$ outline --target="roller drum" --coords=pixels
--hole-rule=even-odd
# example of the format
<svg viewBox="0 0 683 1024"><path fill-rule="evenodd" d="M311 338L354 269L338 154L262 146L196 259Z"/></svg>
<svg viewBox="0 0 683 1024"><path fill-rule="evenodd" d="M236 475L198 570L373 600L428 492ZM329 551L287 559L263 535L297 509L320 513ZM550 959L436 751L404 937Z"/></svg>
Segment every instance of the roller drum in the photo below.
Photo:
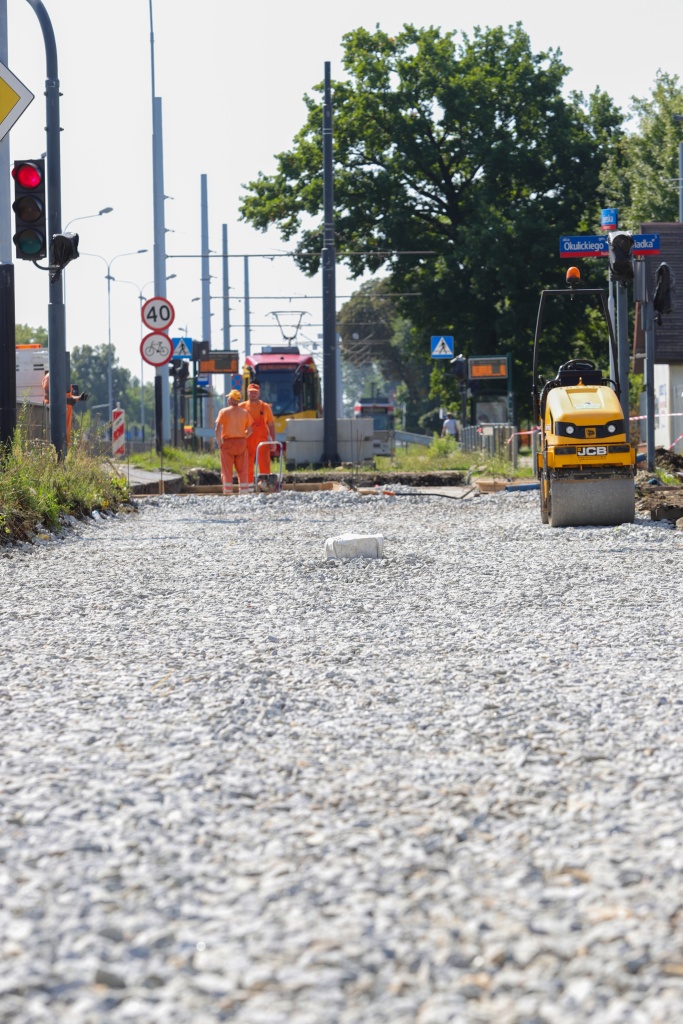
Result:
<svg viewBox="0 0 683 1024"><path fill-rule="evenodd" d="M552 527L616 525L635 522L635 491L633 478L629 477L611 479L582 480L570 479L565 480L554 478L551 483L550 497L549 522Z"/></svg>

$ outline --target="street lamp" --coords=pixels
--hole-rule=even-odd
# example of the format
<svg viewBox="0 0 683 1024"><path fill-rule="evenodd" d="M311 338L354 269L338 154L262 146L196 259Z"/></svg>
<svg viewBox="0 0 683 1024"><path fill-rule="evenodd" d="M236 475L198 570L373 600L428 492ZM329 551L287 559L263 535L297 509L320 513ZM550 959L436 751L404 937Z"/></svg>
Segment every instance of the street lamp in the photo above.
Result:
<svg viewBox="0 0 683 1024"><path fill-rule="evenodd" d="M73 218L68 221L63 230L66 231L71 224L78 220L89 219L93 219L109 213L114 211L112 207L108 207L101 209L98 213L90 215L85 215Z"/></svg>
<svg viewBox="0 0 683 1024"><path fill-rule="evenodd" d="M105 264L107 268L107 273L105 277L107 281L107 309L108 331L107 360L107 375L109 419L111 421L113 406L112 381L111 348L111 281L115 279L111 276L111 267L115 260L127 256L145 253L149 250L142 248L134 251L118 254L108 261L99 254L83 253L80 255L93 256L102 260Z"/></svg>

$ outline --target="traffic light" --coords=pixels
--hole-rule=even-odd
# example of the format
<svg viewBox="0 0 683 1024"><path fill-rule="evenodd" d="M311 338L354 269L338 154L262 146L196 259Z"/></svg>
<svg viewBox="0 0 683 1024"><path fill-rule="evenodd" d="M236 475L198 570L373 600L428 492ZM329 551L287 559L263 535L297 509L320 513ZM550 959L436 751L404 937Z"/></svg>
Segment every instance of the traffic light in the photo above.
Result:
<svg viewBox="0 0 683 1024"><path fill-rule="evenodd" d="M653 305L656 312L655 321L660 327L662 323L661 314L670 314L675 307L675 277L668 264L664 262L659 265L656 271L656 286L653 301Z"/></svg>
<svg viewBox="0 0 683 1024"><path fill-rule="evenodd" d="M633 280L634 276L633 258L631 252L634 242L633 235L629 232L617 231L608 233L609 249L609 259L611 280L623 283Z"/></svg>
<svg viewBox="0 0 683 1024"><path fill-rule="evenodd" d="M449 375L451 375L462 381L466 380L467 374L467 359L461 354L450 360Z"/></svg>
<svg viewBox="0 0 683 1024"><path fill-rule="evenodd" d="M169 364L169 374L174 382L174 387L178 388L182 388L189 375L189 365L187 361L178 359L172 359Z"/></svg>
<svg viewBox="0 0 683 1024"><path fill-rule="evenodd" d="M62 270L69 262L79 257L78 247L79 241L79 236L77 233L68 232L54 235L51 242L50 253L50 263L54 269Z"/></svg>
<svg viewBox="0 0 683 1024"><path fill-rule="evenodd" d="M12 172L15 198L12 205L15 215L15 233L13 237L17 259L34 261L47 257L46 228L46 195L45 162L43 158L32 160L15 161Z"/></svg>

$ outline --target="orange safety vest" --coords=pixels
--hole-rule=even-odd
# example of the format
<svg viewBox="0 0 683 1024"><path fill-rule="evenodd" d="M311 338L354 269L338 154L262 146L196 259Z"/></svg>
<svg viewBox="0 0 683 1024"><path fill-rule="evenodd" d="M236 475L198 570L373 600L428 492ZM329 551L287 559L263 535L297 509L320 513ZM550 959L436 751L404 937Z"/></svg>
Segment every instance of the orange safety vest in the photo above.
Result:
<svg viewBox="0 0 683 1024"><path fill-rule="evenodd" d="M254 424L254 428L252 434L249 439L251 441L257 437L261 440L265 440L269 438L268 424L274 422L274 419L271 406L260 399L253 403L247 400L240 404L240 408L245 408L250 414ZM258 409L254 407L258 404Z"/></svg>
<svg viewBox="0 0 683 1024"><path fill-rule="evenodd" d="M238 438L245 439L246 433L253 421L249 412L240 405L237 406L227 406L220 410L216 419L216 426L220 426L221 441Z"/></svg>

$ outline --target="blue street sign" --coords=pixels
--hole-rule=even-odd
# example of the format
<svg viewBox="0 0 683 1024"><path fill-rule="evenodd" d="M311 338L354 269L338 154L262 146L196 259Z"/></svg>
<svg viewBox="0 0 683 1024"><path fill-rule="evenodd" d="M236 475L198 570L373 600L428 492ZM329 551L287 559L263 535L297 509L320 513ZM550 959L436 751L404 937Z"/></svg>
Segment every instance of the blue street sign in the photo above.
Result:
<svg viewBox="0 0 683 1024"><path fill-rule="evenodd" d="M560 257L570 259L581 257L588 257L607 256L609 248L607 238L602 236L581 235L583 236L560 236Z"/></svg>
<svg viewBox="0 0 683 1024"><path fill-rule="evenodd" d="M193 341L191 338L179 337L179 338L171 338L174 348L172 359L192 359L192 354Z"/></svg>
<svg viewBox="0 0 683 1024"><path fill-rule="evenodd" d="M431 357L437 359L452 359L454 356L454 340L453 336L440 336L431 336Z"/></svg>
<svg viewBox="0 0 683 1024"><path fill-rule="evenodd" d="M231 375L231 389L242 390L243 383L243 379L242 374L236 373Z"/></svg>
<svg viewBox="0 0 683 1024"><path fill-rule="evenodd" d="M609 244L607 236L596 236L585 235L581 236L560 236L560 258L573 259L580 257L597 257L608 256L609 250ZM656 234L633 234L633 246L631 252L633 256L660 255L660 236Z"/></svg>
<svg viewBox="0 0 683 1024"><path fill-rule="evenodd" d="M601 228L604 230L616 230L618 226L618 212L617 208L606 208L601 211Z"/></svg>
<svg viewBox="0 0 683 1024"><path fill-rule="evenodd" d="M197 386L205 388L209 386L209 377L197 377L196 382Z"/></svg>
<svg viewBox="0 0 683 1024"><path fill-rule="evenodd" d="M633 234L634 243L631 251L633 255L645 256L650 255L660 255L660 238L659 234Z"/></svg>

